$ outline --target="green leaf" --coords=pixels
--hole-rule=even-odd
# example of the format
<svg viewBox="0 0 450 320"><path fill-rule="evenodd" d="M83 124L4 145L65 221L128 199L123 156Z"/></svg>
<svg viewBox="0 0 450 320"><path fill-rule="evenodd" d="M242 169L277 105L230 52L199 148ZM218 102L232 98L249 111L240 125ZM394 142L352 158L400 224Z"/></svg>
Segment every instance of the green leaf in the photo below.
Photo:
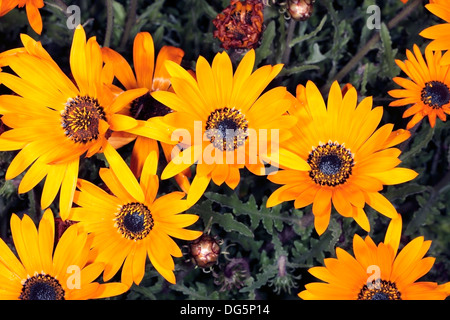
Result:
<svg viewBox="0 0 450 320"><path fill-rule="evenodd" d="M392 78L396 76L397 71L395 65L394 56L392 48L391 38L387 26L383 23L381 24L380 35L383 44L385 60L388 66L389 77Z"/></svg>
<svg viewBox="0 0 450 320"><path fill-rule="evenodd" d="M314 65L299 65L301 66L296 66L289 68L285 68L280 72L280 76L288 76L294 74L299 74L306 71L317 70L321 69L318 66Z"/></svg>
<svg viewBox="0 0 450 320"><path fill-rule="evenodd" d="M203 220L206 225L210 220L212 224L217 224L221 226L225 231L230 232L234 231L239 233L244 236L253 238L254 236L252 231L244 224L236 220L231 213L221 213L215 212L212 208L213 201L207 200L203 201L201 205L196 205L193 209Z"/></svg>
<svg viewBox="0 0 450 320"><path fill-rule="evenodd" d="M208 292L207 288L205 284L200 282L195 282L196 289L194 285L191 287L187 287L181 284L175 284L170 287L172 289L181 292L186 295L187 295L189 299L194 300L217 300L219 297L219 293L216 291L212 292Z"/></svg>
<svg viewBox="0 0 450 320"><path fill-rule="evenodd" d="M261 44L255 51L255 66L259 65L260 62L265 59L270 55L272 54L272 49L271 47L274 40L276 34L275 29L275 21L272 20L267 26L264 32L262 37Z"/></svg>
<svg viewBox="0 0 450 320"><path fill-rule="evenodd" d="M410 183L402 185L398 187L390 187L386 193L385 195L387 199L391 200L389 201L399 200L403 201L409 196L417 194L421 194L427 191L432 191L432 187L424 185L420 185L416 183L410 182Z"/></svg>
<svg viewBox="0 0 450 320"><path fill-rule="evenodd" d="M430 127L427 128L427 129L423 126L421 131L415 135L413 143L409 150L409 151L403 153L399 158L402 162L420 152L421 152L421 150L427 146L433 137L435 129Z"/></svg>
<svg viewBox="0 0 450 320"><path fill-rule="evenodd" d="M280 212L281 208L281 205L271 208L267 208L266 205L267 198L262 199L264 200L259 209L253 194L249 196L249 201L242 203L234 192L231 196L208 192L204 194L208 199L212 200L228 208L232 208L235 215L247 215L250 219L250 229L255 230L261 222L266 230L271 235L273 235L275 230L282 231L283 222L298 223L298 218L294 217L290 217Z"/></svg>
<svg viewBox="0 0 450 320"><path fill-rule="evenodd" d="M316 36L322 29L327 19L327 15L325 15L315 30L308 34L298 36L298 37L292 39L290 43L289 42L289 47L292 47L302 42L310 39Z"/></svg>
<svg viewBox="0 0 450 320"><path fill-rule="evenodd" d="M278 271L276 265L274 265L263 268L261 272L256 275L256 280L241 289L240 290L241 293L251 292L258 289L267 284L268 281L272 278L277 275Z"/></svg>
<svg viewBox="0 0 450 320"><path fill-rule="evenodd" d="M314 43L312 47L313 51L309 57L307 61L303 62L306 64L315 64L320 62L326 59L327 57L320 52L320 49L318 44L316 43Z"/></svg>
<svg viewBox="0 0 450 320"><path fill-rule="evenodd" d="M217 15L218 14L214 8L205 0L199 0L199 6L198 4L197 8L202 8L204 13L211 19L214 19Z"/></svg>

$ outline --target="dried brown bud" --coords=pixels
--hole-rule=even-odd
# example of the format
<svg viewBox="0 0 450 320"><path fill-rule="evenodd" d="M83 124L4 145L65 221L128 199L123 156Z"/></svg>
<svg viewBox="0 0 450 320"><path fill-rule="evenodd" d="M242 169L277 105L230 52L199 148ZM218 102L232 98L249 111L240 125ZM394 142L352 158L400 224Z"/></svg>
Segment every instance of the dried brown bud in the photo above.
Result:
<svg viewBox="0 0 450 320"><path fill-rule="evenodd" d="M212 266L217 263L218 258L220 254L221 250L219 243L215 238L207 234L204 234L198 238L190 243L190 253L196 265L202 268L207 268Z"/></svg>
<svg viewBox="0 0 450 320"><path fill-rule="evenodd" d="M213 23L217 29L212 34L222 42L222 47L227 50L230 49L251 49L259 46L264 27L263 22L264 21L263 12L264 6L261 0L249 0L243 1L235 0L231 0L230 5L221 12L213 21Z"/></svg>
<svg viewBox="0 0 450 320"><path fill-rule="evenodd" d="M295 20L300 21L304 21L310 18L313 12L313 5L315 1L316 0L292 0L288 1L288 11L291 17Z"/></svg>

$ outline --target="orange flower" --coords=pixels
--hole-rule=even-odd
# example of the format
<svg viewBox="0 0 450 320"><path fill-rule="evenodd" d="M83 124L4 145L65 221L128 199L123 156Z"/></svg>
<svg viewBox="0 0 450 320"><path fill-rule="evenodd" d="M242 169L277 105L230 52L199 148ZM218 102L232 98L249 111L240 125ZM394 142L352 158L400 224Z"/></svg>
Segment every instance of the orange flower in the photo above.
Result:
<svg viewBox="0 0 450 320"><path fill-rule="evenodd" d="M162 118L170 127L177 128L173 135L179 135L184 150L168 163L161 175L162 179L169 178L196 163L196 173L187 197L190 206L200 199L212 179L218 186L225 183L232 189L236 188L240 180L239 170L245 167L255 174L265 174L265 167L261 160L264 153L269 153L269 148L286 138L289 133L288 128L292 127L296 120L294 116L285 115L291 104L290 94L285 87L276 87L260 95L267 86L282 69L282 65L266 65L252 72L255 61L255 52L252 48L246 53L233 75L232 61L226 52L217 53L211 65L201 55L196 62L196 79L179 65L169 61L166 65L171 77L174 92L158 91L153 93L154 98L175 110ZM296 164L300 168L310 168L304 160ZM279 133L279 137L275 137L274 133ZM268 148L262 149L263 144Z"/></svg>
<svg viewBox="0 0 450 320"><path fill-rule="evenodd" d="M358 234L353 237L353 247L354 257L341 248L336 248L336 258L328 258L324 260L325 267L314 267L308 270L310 274L325 282L314 282L306 285L305 290L299 293L299 297L306 300L422 300L426 299L437 300L443 300L450 295L450 282L440 285L434 282L415 282L429 272L436 259L432 257L424 257L431 245L431 241L424 241L424 237L418 237L411 241L397 254L400 241L402 225L401 217L399 214L396 218L392 219L385 236L385 240L377 246L368 235L364 240Z"/></svg>
<svg viewBox="0 0 450 320"><path fill-rule="evenodd" d="M399 77L392 78L394 82L403 87L402 89L389 90L388 94L397 99L389 104L394 107L396 106L413 105L403 113L403 117L413 116L407 125L407 129L412 128L425 117L428 116L431 127L435 127L436 117L439 117L442 121L446 121L446 114L450 114L450 65L445 66L441 64L442 59L442 55L440 51L433 52L428 45L425 51L425 61L417 45L413 47L414 55L410 50L406 50L407 60L405 61L396 60L397 65L408 75L410 79L406 79Z"/></svg>
<svg viewBox="0 0 450 320"><path fill-rule="evenodd" d="M284 169L268 176L269 181L283 185L272 193L267 202L267 206L271 207L286 201L294 200L294 208L301 208L312 204L315 228L319 236L327 229L333 205L339 214L345 217L351 217L366 231L370 231L370 224L364 209L366 204L390 218L397 216L396 208L380 193L384 185L391 185L413 180L418 174L411 169L398 167L401 150L392 147L408 139L410 132L402 129L393 132L394 124L387 124L377 129L383 114L383 107L372 108L372 97L368 97L358 103L356 89L352 87L343 95L337 81L332 84L326 104L319 90L313 82L309 81L304 88L301 84L297 88L297 103L288 111L299 119L291 131L294 136L281 144L280 150L288 149L280 155L280 168ZM306 160L311 170L292 169L298 162Z"/></svg>
<svg viewBox="0 0 450 320"><path fill-rule="evenodd" d="M93 281L98 278L104 269L105 265L98 261L91 262L88 258L93 252L90 247L94 237L81 231L78 225L73 225L65 231L55 246L55 226L53 214L49 208L44 214L40 221L38 230L30 217L25 214L21 220L15 213L11 218L11 232L18 258L15 255L4 241L0 239L0 299L17 300L80 300L110 297L124 293L128 288L125 284L116 282L103 284Z"/></svg>
<svg viewBox="0 0 450 320"><path fill-rule="evenodd" d="M155 140L141 136L135 136L149 127L160 127L162 132L166 130L167 125L160 122L161 117L173 111L154 99L151 94L156 91L172 91L168 73L164 65L165 61L172 61L180 65L184 53L181 49L171 46L163 46L160 51L155 61L155 53L153 40L151 34L147 32L140 32L135 37L133 49L133 57L134 73L125 58L115 51L105 47L101 49L107 67L111 66L114 74L122 85L127 89L146 88L149 92L134 100L124 108L121 112L134 118L138 121L139 126L131 132L114 132L108 140L117 148L136 139L131 158L131 169L136 177L140 176L146 158L151 151L159 154L159 147ZM190 174L189 168L174 177L184 192L188 192L190 185L188 178ZM161 144L167 161L171 161L170 156L173 146L164 142L166 137L160 136Z"/></svg>
<svg viewBox="0 0 450 320"><path fill-rule="evenodd" d="M103 153L110 166L117 173L120 181L129 180L133 186L134 174L128 175L128 165L108 141L111 131L130 131L137 126L137 120L118 113L131 101L148 92L145 88L126 91L116 95L105 84L106 73L103 63L100 47L93 36L86 41L86 35L82 26L78 26L74 34L70 57L70 66L75 82L68 78L41 45L26 35L22 35L23 48L12 54L2 55L1 63L9 66L16 74L0 72L0 82L18 95L0 95L0 112L3 122L12 129L3 133L0 138L0 151L20 150L9 166L5 176L7 180L15 178L29 167L19 186L19 193L28 192L46 177L41 199L41 208L47 208L53 201L60 189L59 209L63 219L67 219L71 206L78 176L80 158L92 156L97 153ZM158 129L147 128L146 132L139 132L152 138L161 134ZM138 198L144 197L136 182L133 189L128 190Z"/></svg>
<svg viewBox="0 0 450 320"><path fill-rule="evenodd" d="M102 179L112 194L107 193L98 187L85 180L79 179L77 184L78 190L75 195L74 202L80 206L72 209L73 219L85 232L94 234L92 248L99 254L95 256L95 261L105 263L104 280L109 281L118 271L122 266L121 281L130 287L133 282L139 284L144 276L147 255L154 268L170 283L176 283L174 271L175 265L172 257L182 257L182 251L172 237L185 240L193 240L201 236L202 232L191 230L185 228L195 223L199 217L192 214L181 214L189 208L185 200L180 200L186 195L182 192L173 192L157 197L159 185L159 179L156 174L158 160L155 153L151 153L145 162L139 182L139 187L144 195L144 199L137 199L128 192L133 187L129 184L122 184L115 173L111 169L101 168L99 174Z"/></svg>
<svg viewBox="0 0 450 320"><path fill-rule="evenodd" d="M39 10L41 8L45 5L43 0L0 0L0 17L5 15L17 6L20 8L26 6L26 11L29 22L34 31L40 35L42 31L43 26L42 25L42 19Z"/></svg>

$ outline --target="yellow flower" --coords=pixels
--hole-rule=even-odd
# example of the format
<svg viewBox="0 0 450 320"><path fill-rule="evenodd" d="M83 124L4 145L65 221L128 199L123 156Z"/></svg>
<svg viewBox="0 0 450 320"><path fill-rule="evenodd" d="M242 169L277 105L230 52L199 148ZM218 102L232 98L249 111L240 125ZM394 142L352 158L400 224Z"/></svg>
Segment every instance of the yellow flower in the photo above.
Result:
<svg viewBox="0 0 450 320"><path fill-rule="evenodd" d="M42 208L47 208L53 201L60 188L60 214L63 219L67 219L70 210L78 176L80 158L103 152L111 167L117 174L120 180L130 185L130 193L138 199L143 200L144 196L132 174L128 174L128 167L125 162L107 140L113 130L124 131L131 130L138 125L135 119L118 113L128 103L147 92L147 89L128 90L116 96L104 83L110 74L103 67L102 57L100 48L94 37L87 40L83 29L80 25L75 32L70 55L70 64L75 83L66 76L39 43L22 34L23 49L1 56L1 63L9 66L17 75L1 72L0 82L14 91L17 95L0 95L0 114L3 114L2 121L12 129L0 135L0 151L20 150L10 165L6 173L6 179L15 178L29 167L19 186L19 194L29 191L46 176L41 201ZM148 128L145 134L149 137L160 134Z"/></svg>
<svg viewBox="0 0 450 320"><path fill-rule="evenodd" d="M187 199L191 206L202 196L212 178L215 184L220 185L225 182L233 190L240 181L240 169L245 167L255 174L264 174L264 163L259 158L288 133L281 130L291 127L296 121L295 117L285 114L292 102L285 87L276 87L261 95L263 91L281 70L283 65L263 66L252 73L255 60L255 50L250 50L242 59L234 75L231 60L226 52L218 53L210 66L206 59L200 56L197 61L195 78L179 65L167 61L166 67L171 77L171 81L174 92L160 91L153 92L152 97L171 108L173 112L166 115L163 119L170 127L177 128L172 135L181 137L183 151L177 154L165 168L162 174L162 179L167 179L196 163L196 174L192 182ZM297 166L308 167L305 160Z"/></svg>
<svg viewBox="0 0 450 320"><path fill-rule="evenodd" d="M26 11L29 22L34 31L40 35L43 27L42 23L42 19L39 10L41 8L45 5L43 0L2 0L0 3L0 17L5 15L17 6L20 8L26 6Z"/></svg>
<svg viewBox="0 0 450 320"><path fill-rule="evenodd" d="M140 187L145 196L145 199L137 199L130 192L130 183L120 183L117 175L111 170L104 168L100 169L100 177L112 193L112 196L86 180L78 179L78 190L75 195L74 202L80 206L72 209L72 219L79 222L81 228L85 231L94 235L92 247L98 254L94 260L105 263L104 280L108 281L116 274L122 265L122 282L129 286L133 283L139 284L144 275L147 254L154 268L168 281L172 283L176 282L175 276L173 272L175 265L171 256L178 257L183 256L181 250L171 237L187 240L193 240L199 237L202 233L198 231L183 229L198 221L198 216L190 214L179 214L188 209L183 192L173 192L157 198L159 182L156 172L157 157L156 152L151 152L144 165L140 179Z"/></svg>
<svg viewBox="0 0 450 320"><path fill-rule="evenodd" d="M281 146L292 152L290 157L280 157L280 166L285 169L268 176L269 181L284 185L272 193L267 202L269 208L285 201L295 200L294 204L295 208L302 208L312 203L312 209L315 219L315 228L320 236L328 227L332 206L344 217L352 217L366 231L370 230L369 221L364 210L365 203L391 219L397 215L396 209L380 192L384 186L401 183L414 179L417 175L413 170L395 167L401 162L398 158L401 151L393 146L407 139L410 135L409 131L403 130L392 131L394 124L387 124L376 130L382 118L383 107L372 108L372 97L367 97L358 104L355 87L350 87L344 97L338 83L334 82L331 87L326 105L322 96L315 84L309 81L305 87L298 85L297 90L298 103L289 112L297 116L298 120L297 124L292 130L293 137ZM312 169L305 171L293 169L292 165L296 163L296 159L305 159Z"/></svg>
<svg viewBox="0 0 450 320"><path fill-rule="evenodd" d="M39 224L39 231L28 215L24 215L22 219L13 213L11 220L11 231L16 250L20 260L16 257L3 240L0 239L0 299L7 300L80 300L110 297L124 293L129 288L121 283L114 283L102 284L93 281L103 272L104 264L97 262L90 263L88 259L92 237L82 232L76 224L70 227L65 231L54 249L55 230L54 220L52 212L48 209L44 214Z"/></svg>
<svg viewBox="0 0 450 320"><path fill-rule="evenodd" d="M430 0L430 3L425 6L429 11L438 17L446 21L448 23L445 23L429 27L422 31L420 34L423 38L434 39L429 45L431 50L448 50L443 56L440 63L444 65L450 65L450 2L447 0Z"/></svg>
<svg viewBox="0 0 450 320"><path fill-rule="evenodd" d="M446 114L450 114L450 74L449 76L450 65L445 66L441 64L442 59L442 55L440 51L433 52L428 45L425 51L425 61L417 45L413 46L414 55L410 50L406 51L407 57L407 61L396 60L397 65L407 74L410 79L406 79L399 77L392 78L399 85L404 89L396 89L388 92L391 96L398 99L390 103L390 106L400 106L412 104L412 106L404 112L403 117L414 116L407 125L407 129L412 128L425 117L428 116L431 127L435 127L436 117L439 117L442 121L446 121Z"/></svg>
<svg viewBox="0 0 450 320"><path fill-rule="evenodd" d="M353 249L354 257L341 248L336 248L336 258L328 258L323 261L325 266L309 268L309 273L325 282L314 282L306 285L305 290L299 293L299 298L310 300L442 300L450 295L450 282L440 285L434 282L415 282L430 271L435 261L433 257L424 257L431 245L431 241L424 241L424 237L418 237L410 242L397 254L400 240L402 225L401 215L392 219L385 236L385 240L377 246L368 235L364 240L358 234L353 237Z"/></svg>
<svg viewBox="0 0 450 320"><path fill-rule="evenodd" d="M164 64L168 60L180 64L184 53L181 49L170 46L163 46L160 51L155 61L155 52L152 36L147 32L140 32L135 37L133 49L133 63L135 74L126 60L117 52L109 48L101 48L106 66L112 65L114 75L127 90L141 88L147 88L149 92L133 101L120 112L137 119L139 126L131 132L114 132L109 139L110 143L118 147L135 140L130 166L135 176L139 177L147 155L152 151L160 152L155 140L135 135L148 129L145 127L159 127L163 133L167 126L158 120L172 110L157 101L151 96L152 92L161 90L166 91L171 90L169 76ZM190 184L188 178L190 171L180 172L174 177L184 192L188 192ZM170 162L170 153L172 146L164 142L160 142L166 158ZM166 136L160 136L159 140L165 140Z"/></svg>

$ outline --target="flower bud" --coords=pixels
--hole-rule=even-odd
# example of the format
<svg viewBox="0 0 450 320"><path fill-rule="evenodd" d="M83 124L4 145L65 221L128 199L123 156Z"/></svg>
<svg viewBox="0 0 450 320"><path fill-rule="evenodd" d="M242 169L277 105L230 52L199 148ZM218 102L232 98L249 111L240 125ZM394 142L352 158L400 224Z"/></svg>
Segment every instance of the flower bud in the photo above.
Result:
<svg viewBox="0 0 450 320"><path fill-rule="evenodd" d="M212 266L217 263L221 250L219 243L219 241L207 234L204 234L198 238L190 243L189 247L191 256L196 265L202 268L208 268Z"/></svg>
<svg viewBox="0 0 450 320"><path fill-rule="evenodd" d="M288 2L288 11L291 17L295 20L300 21L304 21L310 18L313 12L313 4L315 0L291 0L289 1Z"/></svg>

